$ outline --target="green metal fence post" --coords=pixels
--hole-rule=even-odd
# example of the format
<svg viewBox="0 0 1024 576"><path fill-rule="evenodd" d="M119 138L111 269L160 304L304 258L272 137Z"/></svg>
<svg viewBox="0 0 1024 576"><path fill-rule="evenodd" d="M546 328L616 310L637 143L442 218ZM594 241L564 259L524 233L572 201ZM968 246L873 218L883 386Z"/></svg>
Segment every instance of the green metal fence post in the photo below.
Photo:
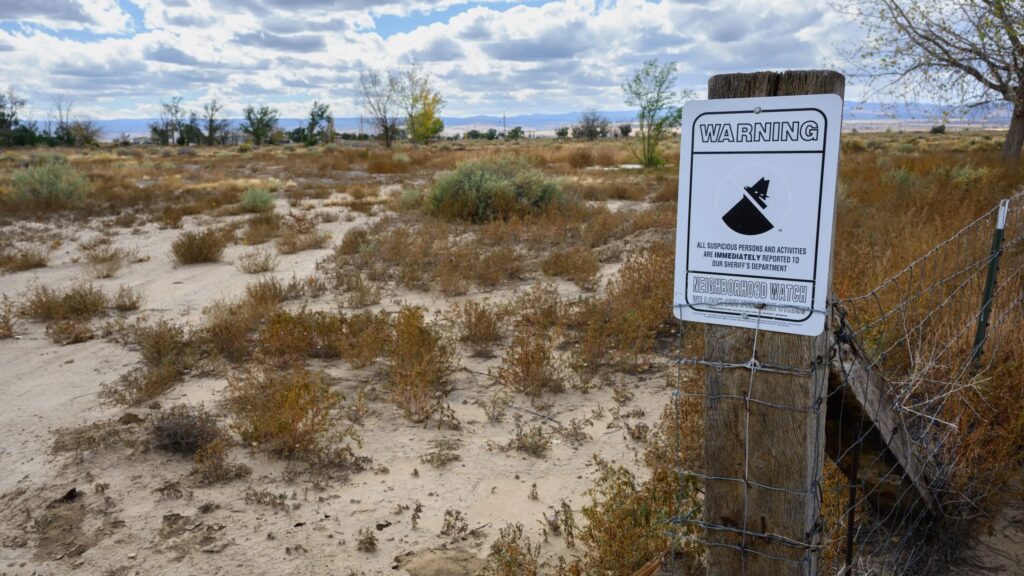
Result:
<svg viewBox="0 0 1024 576"><path fill-rule="evenodd" d="M984 288L981 306L979 313L975 338L971 357L972 365L977 366L982 355L991 312L998 269L1007 217L1009 199L1002 199L999 205L996 224Z"/></svg>

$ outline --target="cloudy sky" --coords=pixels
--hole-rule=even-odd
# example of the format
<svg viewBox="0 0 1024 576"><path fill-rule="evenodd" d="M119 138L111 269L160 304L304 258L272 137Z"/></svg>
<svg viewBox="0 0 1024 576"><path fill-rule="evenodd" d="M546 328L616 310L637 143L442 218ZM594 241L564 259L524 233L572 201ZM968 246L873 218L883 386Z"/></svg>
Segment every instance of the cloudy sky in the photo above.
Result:
<svg viewBox="0 0 1024 576"><path fill-rule="evenodd" d="M360 70L418 63L429 71L448 102L445 115L510 114L625 109L619 85L640 62L651 57L679 63L679 88L703 89L710 73L816 67L837 61L836 48L855 39L859 29L829 8L826 0L619 0L509 1L329 0L0 0L0 90L9 86L30 100L34 117L43 117L57 94L74 101L77 113L98 119L151 117L159 101L178 94L190 105L218 96L233 117L248 103L276 105L287 116L303 116L314 98L330 102L337 117L358 115L354 86ZM856 98L856 85L847 94Z"/></svg>

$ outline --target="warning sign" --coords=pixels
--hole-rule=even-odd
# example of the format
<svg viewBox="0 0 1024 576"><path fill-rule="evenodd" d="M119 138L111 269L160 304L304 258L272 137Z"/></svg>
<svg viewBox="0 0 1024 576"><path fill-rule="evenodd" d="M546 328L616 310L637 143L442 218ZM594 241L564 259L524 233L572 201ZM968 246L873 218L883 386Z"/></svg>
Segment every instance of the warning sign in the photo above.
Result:
<svg viewBox="0 0 1024 576"><path fill-rule="evenodd" d="M685 320L815 336L824 329L826 299L829 287L842 100L837 94L740 99L727 99L689 102L684 108L680 170L674 299L677 313Z"/></svg>

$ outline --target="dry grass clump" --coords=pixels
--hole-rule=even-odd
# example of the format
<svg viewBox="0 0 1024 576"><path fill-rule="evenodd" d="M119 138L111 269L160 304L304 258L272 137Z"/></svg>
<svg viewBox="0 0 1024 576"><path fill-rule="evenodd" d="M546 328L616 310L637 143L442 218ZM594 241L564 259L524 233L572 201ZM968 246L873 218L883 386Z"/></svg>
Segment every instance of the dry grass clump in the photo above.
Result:
<svg viewBox="0 0 1024 576"><path fill-rule="evenodd" d="M278 263L278 259L274 252L268 249L253 249L239 256L238 263L238 268L242 271L248 274L254 274L270 272L276 269Z"/></svg>
<svg viewBox="0 0 1024 576"><path fill-rule="evenodd" d="M199 450L222 436L223 432L217 423L216 418L201 405L178 404L168 409L162 410L152 417L150 434L154 444L158 448L172 452L193 455Z"/></svg>
<svg viewBox="0 0 1024 576"><path fill-rule="evenodd" d="M16 335L18 328L18 322L16 312L16 308L14 304L5 293L0 300L0 340L12 338Z"/></svg>
<svg viewBox="0 0 1024 576"><path fill-rule="evenodd" d="M280 457L302 460L313 466L346 469L362 469L367 459L357 456L349 440L359 441L352 429L332 431L337 412L342 408L342 396L330 390L330 377L322 371L312 371L300 366L285 371L256 367L231 376L228 380L226 404L233 418L233 426L243 440Z"/></svg>
<svg viewBox="0 0 1024 576"><path fill-rule="evenodd" d="M504 310L490 304L486 301L471 301L460 304L455 304L452 309L452 316L458 330L459 340L470 347L474 356L481 357L488 357L492 355L493 347L501 341L503 337L502 327L505 316Z"/></svg>
<svg viewBox="0 0 1024 576"><path fill-rule="evenodd" d="M491 545L486 564L480 573L483 576L540 576L540 543L534 544L524 532L524 526L520 523L505 525L499 529L499 536Z"/></svg>
<svg viewBox="0 0 1024 576"><path fill-rule="evenodd" d="M97 279L113 278L122 267L134 256L131 251L108 245L101 245L90 249L85 252L85 261L91 275Z"/></svg>
<svg viewBox="0 0 1024 576"><path fill-rule="evenodd" d="M264 356L285 364L305 358L337 358L341 356L347 334L346 318L341 314L319 311L312 312L305 310L294 313L282 309L268 317L258 331L256 345Z"/></svg>
<svg viewBox="0 0 1024 576"><path fill-rule="evenodd" d="M71 319L57 320L48 324L46 328L46 333L50 340L59 345L67 345L85 342L94 338L95 334L87 321Z"/></svg>
<svg viewBox="0 0 1024 576"><path fill-rule="evenodd" d="M522 159L510 156L504 156L464 162L458 165L455 170L441 175L425 201L431 213L448 218L478 223L536 213L553 204L562 202L564 197L557 183Z"/></svg>
<svg viewBox="0 0 1024 576"><path fill-rule="evenodd" d="M183 265L216 262L220 261L227 243L227 239L222 231L215 229L206 229L201 231L188 231L184 232L172 242L172 253L177 263Z"/></svg>
<svg viewBox="0 0 1024 576"><path fill-rule="evenodd" d="M43 285L35 285L30 291L21 309L22 314L36 320L44 321L65 320L69 319L86 320L101 314L105 311L109 303L107 295L99 288L88 282L79 282L63 290L59 289L53 289Z"/></svg>
<svg viewBox="0 0 1024 576"><path fill-rule="evenodd" d="M508 441L508 448L514 450L524 453L537 458L543 458L550 447L551 443L549 436L545 431L542 424L537 424L524 429L523 425L522 418L519 414L515 414L514 419L515 429L513 433L513 437Z"/></svg>
<svg viewBox="0 0 1024 576"><path fill-rule="evenodd" d="M289 282L285 283L273 276L264 276L248 284L246 288L246 301L257 307L272 307L280 303L300 298L304 291L304 285L294 276Z"/></svg>
<svg viewBox="0 0 1024 576"><path fill-rule="evenodd" d="M391 398L407 418L415 422L425 421L436 411L449 390L448 377L457 367L457 358L454 348L441 333L426 324L422 310L411 307L403 307L397 314L393 322L392 335L387 347L386 366L386 386Z"/></svg>
<svg viewBox="0 0 1024 576"><path fill-rule="evenodd" d="M429 464L436 468L441 468L462 458L457 452L461 447L461 441L457 438L439 438L431 441L430 444L432 449L421 457L421 462Z"/></svg>
<svg viewBox="0 0 1024 576"><path fill-rule="evenodd" d="M577 169L581 169L589 167L595 164L595 156L593 150L589 147L581 147L583 146L573 148L568 157L568 162L571 167Z"/></svg>
<svg viewBox="0 0 1024 576"><path fill-rule="evenodd" d="M46 267L48 265L49 255L47 251L39 248L26 248L14 251L8 250L0 250L0 270L8 272L17 272Z"/></svg>
<svg viewBox="0 0 1024 576"><path fill-rule="evenodd" d="M362 368L367 366L385 353L386 348L391 340L391 321L384 311L378 312L363 311L349 316L346 326L345 338L341 344L341 356L356 368Z"/></svg>
<svg viewBox="0 0 1024 576"><path fill-rule="evenodd" d="M256 245L264 243L274 238L280 233L282 220L281 216L272 212L265 212L253 215L246 220L245 227L242 232L241 241L247 245Z"/></svg>
<svg viewBox="0 0 1024 576"><path fill-rule="evenodd" d="M378 539L374 531L367 527L364 527L359 530L357 534L357 550L366 553L374 553L377 549Z"/></svg>
<svg viewBox="0 0 1024 576"><path fill-rule="evenodd" d="M201 484L214 484L248 477L252 471L250 467L241 463L232 463L228 461L228 452L229 442L225 437L221 436L206 444L195 451L192 472L198 477Z"/></svg>
<svg viewBox="0 0 1024 576"><path fill-rule="evenodd" d="M307 250L323 248L330 239L329 235L317 229L317 221L311 216L292 212L282 224L280 236L275 243L280 254L290 254Z"/></svg>
<svg viewBox="0 0 1024 576"><path fill-rule="evenodd" d="M547 332L528 329L523 329L516 332L503 357L501 366L494 373L496 381L513 391L536 397L546 392L560 392L564 390L564 379L561 368L552 351L552 344Z"/></svg>
<svg viewBox="0 0 1024 576"><path fill-rule="evenodd" d="M142 293L138 289L125 285L121 285L111 300L110 305L112 309L121 312L128 312L138 310L141 306L144 300Z"/></svg>
<svg viewBox="0 0 1024 576"><path fill-rule="evenodd" d="M117 382L102 385L101 398L114 404L137 405L150 400L167 391L180 381L193 366L199 358L198 346L193 337L183 326L163 319L151 324L145 324L141 320L127 330L127 339L142 355L142 365L123 375Z"/></svg>
<svg viewBox="0 0 1024 576"><path fill-rule="evenodd" d="M546 275L563 278L571 281L583 290L592 291L597 288L600 265L592 250L580 247L563 250L558 250L550 253L541 263L541 269Z"/></svg>

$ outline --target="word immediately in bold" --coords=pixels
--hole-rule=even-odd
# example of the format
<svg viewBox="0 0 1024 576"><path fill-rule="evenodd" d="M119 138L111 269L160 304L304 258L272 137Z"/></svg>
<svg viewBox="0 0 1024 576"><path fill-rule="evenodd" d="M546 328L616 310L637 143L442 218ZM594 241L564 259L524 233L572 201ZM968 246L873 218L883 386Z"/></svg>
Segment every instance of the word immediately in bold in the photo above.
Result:
<svg viewBox="0 0 1024 576"><path fill-rule="evenodd" d="M745 123L704 123L699 126L700 139L704 143L740 143L818 141L820 130L818 122L809 121L780 121Z"/></svg>

